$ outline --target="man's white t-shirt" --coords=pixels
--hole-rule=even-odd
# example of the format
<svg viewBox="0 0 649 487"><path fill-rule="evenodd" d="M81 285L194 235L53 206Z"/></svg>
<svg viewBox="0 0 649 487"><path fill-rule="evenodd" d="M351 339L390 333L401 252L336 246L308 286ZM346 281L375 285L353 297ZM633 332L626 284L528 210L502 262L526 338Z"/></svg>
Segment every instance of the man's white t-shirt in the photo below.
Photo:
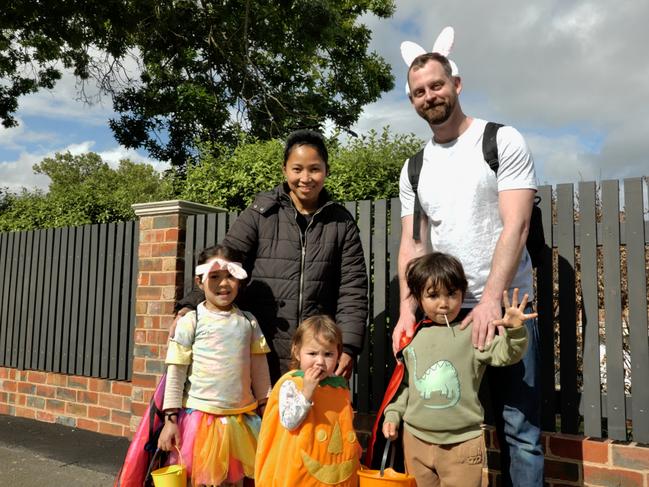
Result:
<svg viewBox="0 0 649 487"><path fill-rule="evenodd" d="M533 158L521 134L514 127L505 126L498 129L497 138L499 165L497 176L484 160L482 143L486 120L474 119L467 130L454 141L444 144L435 143L432 139L425 145L423 163L418 185L418 194L422 208L428 218L432 250L452 254L463 264L469 287L462 307L474 307L480 300L490 271L494 250L503 227L498 205L498 192L516 189L537 189ZM510 287L510 291L516 287L533 299L532 268L529 254L524 250L518 269ZM400 175L401 217L413 214L415 197L409 180L406 161Z"/></svg>

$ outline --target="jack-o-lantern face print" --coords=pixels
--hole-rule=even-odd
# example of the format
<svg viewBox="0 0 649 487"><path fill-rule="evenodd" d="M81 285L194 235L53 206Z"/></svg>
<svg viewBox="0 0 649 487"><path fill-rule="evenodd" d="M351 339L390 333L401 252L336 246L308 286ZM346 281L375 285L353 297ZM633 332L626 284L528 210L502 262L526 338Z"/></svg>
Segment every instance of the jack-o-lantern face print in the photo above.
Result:
<svg viewBox="0 0 649 487"><path fill-rule="evenodd" d="M301 456L305 470L319 482L330 485L341 483L350 478L357 468L358 452L357 436L353 430L343 431L338 420L331 429L328 425L319 425L315 431L315 441L311 455L302 447Z"/></svg>

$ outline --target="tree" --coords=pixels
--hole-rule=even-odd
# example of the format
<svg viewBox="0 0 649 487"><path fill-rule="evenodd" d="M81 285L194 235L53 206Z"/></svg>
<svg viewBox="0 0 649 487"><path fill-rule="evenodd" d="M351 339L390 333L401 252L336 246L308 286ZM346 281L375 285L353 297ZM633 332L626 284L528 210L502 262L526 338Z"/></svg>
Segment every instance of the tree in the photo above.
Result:
<svg viewBox="0 0 649 487"><path fill-rule="evenodd" d="M13 124L18 96L53 86L61 73L56 61L74 70L79 79L99 78L101 87L112 95L115 110L121 115L109 122L117 140L126 147L144 148L153 156L181 168L196 155L197 146L211 141L213 149L236 144L240 129L261 140L281 137L296 127L320 127L329 119L340 129L348 129L358 118L364 105L379 99L380 94L394 87L389 65L378 54L368 51L371 31L357 19L368 12L383 18L390 16L395 8L392 0L279 0L273 3L257 0L73 0L65 2L44 2L37 0L13 0L4 11L0 25L0 75L9 82L0 88L0 114L6 127ZM140 79L117 82L130 53L139 61ZM24 66L34 67L26 73Z"/></svg>
<svg viewBox="0 0 649 487"><path fill-rule="evenodd" d="M271 189L282 181L283 141L276 139L265 141L244 138L235 149L222 148L215 151L211 146L201 148L200 163L189 168L184 186L180 191L180 198L228 209L240 211L249 205L257 192ZM373 131L367 136L351 139L344 145L337 136L328 141L330 173L325 185L335 200L342 201L368 199L372 200L397 196L400 171L406 158L415 153L423 143L413 135L392 135L386 127L380 135Z"/></svg>
<svg viewBox="0 0 649 487"><path fill-rule="evenodd" d="M152 166L134 163L128 160L121 160L118 169L113 169L95 153L73 156L69 153L56 154L54 158L47 158L34 166L34 171L48 176L51 180L48 193L39 190L29 191L25 189L18 193L5 193L0 211L0 231L6 231L67 226L128 220L136 218L130 206L134 203L168 199L172 196L171 185L168 180L156 172Z"/></svg>

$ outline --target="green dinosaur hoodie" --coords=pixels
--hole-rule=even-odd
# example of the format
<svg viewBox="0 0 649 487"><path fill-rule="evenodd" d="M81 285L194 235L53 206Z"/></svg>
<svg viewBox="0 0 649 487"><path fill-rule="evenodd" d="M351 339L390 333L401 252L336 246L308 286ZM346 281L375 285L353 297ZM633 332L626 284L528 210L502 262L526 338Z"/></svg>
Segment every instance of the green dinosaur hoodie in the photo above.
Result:
<svg viewBox="0 0 649 487"><path fill-rule="evenodd" d="M526 327L507 329L504 336L497 336L490 347L481 352L473 347L471 340L471 326L461 331L457 322L450 327L430 324L421 326L412 341L403 351L404 362L407 370L403 381L392 402L385 410L385 421L397 424L403 419L405 428L419 439L434 444L451 444L465 441L480 436L483 419L483 409L477 395L486 366L506 366L519 362L526 350L528 341Z"/></svg>

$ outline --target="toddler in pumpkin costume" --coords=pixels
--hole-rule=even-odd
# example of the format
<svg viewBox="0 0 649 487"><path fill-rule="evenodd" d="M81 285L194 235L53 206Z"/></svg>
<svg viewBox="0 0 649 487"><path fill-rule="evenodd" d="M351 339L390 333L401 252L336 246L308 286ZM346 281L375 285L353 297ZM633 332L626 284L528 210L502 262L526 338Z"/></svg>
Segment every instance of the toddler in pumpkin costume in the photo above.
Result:
<svg viewBox="0 0 649 487"><path fill-rule="evenodd" d="M298 368L284 375L273 388L266 407L259 437L255 469L255 482L257 487L319 486L354 487L358 485L358 471L361 451L353 426L353 413L347 381L342 377L333 375L342 350L342 334L331 318L324 316L313 316L302 322L293 338L292 348L293 366Z"/></svg>

